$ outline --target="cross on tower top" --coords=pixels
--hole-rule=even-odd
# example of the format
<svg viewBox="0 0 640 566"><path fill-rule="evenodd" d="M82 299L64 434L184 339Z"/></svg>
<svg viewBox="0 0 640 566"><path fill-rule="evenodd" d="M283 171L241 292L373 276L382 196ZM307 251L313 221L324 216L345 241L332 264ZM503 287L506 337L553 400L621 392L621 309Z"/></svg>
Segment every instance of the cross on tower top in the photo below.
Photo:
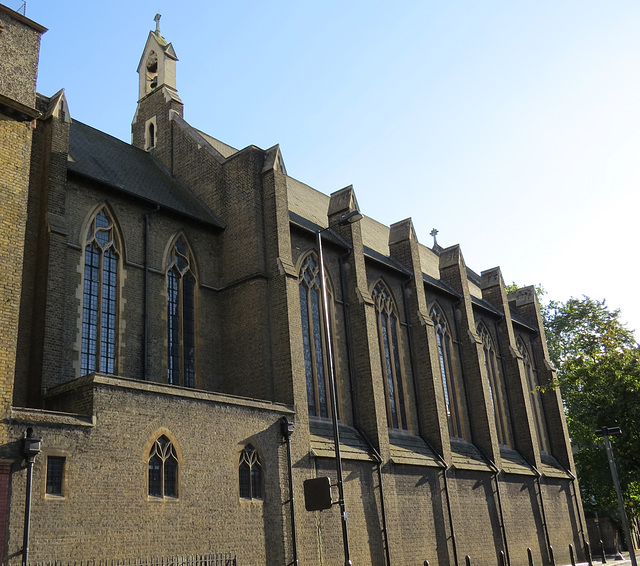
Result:
<svg viewBox="0 0 640 566"><path fill-rule="evenodd" d="M154 17L154 21L156 22L156 33L160 33L160 31L159 22L161 18L161 14L157 13Z"/></svg>

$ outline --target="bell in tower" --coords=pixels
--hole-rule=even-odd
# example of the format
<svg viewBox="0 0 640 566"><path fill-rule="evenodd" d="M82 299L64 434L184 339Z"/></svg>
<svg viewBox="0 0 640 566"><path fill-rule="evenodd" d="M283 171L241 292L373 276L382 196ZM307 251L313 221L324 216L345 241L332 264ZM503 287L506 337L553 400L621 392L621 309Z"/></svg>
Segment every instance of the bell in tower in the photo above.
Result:
<svg viewBox="0 0 640 566"><path fill-rule="evenodd" d="M150 85L150 90L155 89L158 85L158 65L157 54L153 51L151 51L148 58L146 66L147 73L146 80Z"/></svg>

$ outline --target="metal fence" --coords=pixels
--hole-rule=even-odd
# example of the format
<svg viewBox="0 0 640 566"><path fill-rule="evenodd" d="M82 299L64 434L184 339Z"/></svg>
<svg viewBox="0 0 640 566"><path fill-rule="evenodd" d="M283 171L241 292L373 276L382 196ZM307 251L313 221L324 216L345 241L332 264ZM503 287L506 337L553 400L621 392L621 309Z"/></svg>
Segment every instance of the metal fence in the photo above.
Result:
<svg viewBox="0 0 640 566"><path fill-rule="evenodd" d="M237 559L235 554L230 552L224 553L214 553L165 557L152 557L121 559L70 560L30 561L28 566L237 566ZM9 561L11 562L1 564L0 566L23 566L22 561Z"/></svg>

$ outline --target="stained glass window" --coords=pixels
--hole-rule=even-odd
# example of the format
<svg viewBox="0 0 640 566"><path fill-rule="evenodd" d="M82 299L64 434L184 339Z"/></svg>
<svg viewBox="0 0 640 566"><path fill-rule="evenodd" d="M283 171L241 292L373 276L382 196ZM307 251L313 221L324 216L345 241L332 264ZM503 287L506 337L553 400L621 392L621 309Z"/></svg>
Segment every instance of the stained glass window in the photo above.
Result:
<svg viewBox="0 0 640 566"><path fill-rule="evenodd" d="M310 254L303 263L299 278L299 286L304 350L308 405L309 416L330 417L328 374L328 368L325 349L326 345L326 339L323 321L324 313L320 281L319 266L315 255ZM328 287L329 303L331 303L331 293Z"/></svg>
<svg viewBox="0 0 640 566"><path fill-rule="evenodd" d="M168 383L188 387L195 387L195 295L196 281L192 268L192 261L191 254L184 238L180 236L176 240L170 252L167 273L168 336Z"/></svg>
<svg viewBox="0 0 640 566"><path fill-rule="evenodd" d="M386 403L388 423L391 428L407 429L407 425L404 390L398 337L399 333L397 309L388 288L380 281L374 288L373 295L376 309L379 343L386 398Z"/></svg>
<svg viewBox="0 0 640 566"><path fill-rule="evenodd" d="M430 315L435 327L441 376L444 392L450 435L454 437L470 440L468 430L468 415L466 401L466 395L459 368L455 364L455 359L452 353L452 341L447 322L439 306L433 306L431 310Z"/></svg>
<svg viewBox="0 0 640 566"><path fill-rule="evenodd" d="M531 355L529 349L520 336L516 341L517 348L523 359L527 386L531 393L532 407L536 431L538 438L540 449L549 453L549 440L542 399L542 394L539 387L537 372Z"/></svg>
<svg viewBox="0 0 640 566"><path fill-rule="evenodd" d="M484 360L488 381L491 396L491 400L495 418L498 440L500 444L513 446L513 437L506 388L500 366L500 361L497 355L493 340L486 326L481 322L477 328L478 334L482 340Z"/></svg>
<svg viewBox="0 0 640 566"><path fill-rule="evenodd" d="M241 452L239 463L239 492L241 498L252 499L263 499L262 488L262 467L257 452L251 445L247 445Z"/></svg>
<svg viewBox="0 0 640 566"><path fill-rule="evenodd" d="M116 340L119 268L119 250L118 239L113 221L106 208L102 208L91 221L86 238L84 258L83 305L82 316L81 359L81 375L94 372L115 373L116 357Z"/></svg>
<svg viewBox="0 0 640 566"><path fill-rule="evenodd" d="M167 436L161 435L154 443L149 455L148 466L148 490L149 496L156 497L178 497L178 460L174 445Z"/></svg>

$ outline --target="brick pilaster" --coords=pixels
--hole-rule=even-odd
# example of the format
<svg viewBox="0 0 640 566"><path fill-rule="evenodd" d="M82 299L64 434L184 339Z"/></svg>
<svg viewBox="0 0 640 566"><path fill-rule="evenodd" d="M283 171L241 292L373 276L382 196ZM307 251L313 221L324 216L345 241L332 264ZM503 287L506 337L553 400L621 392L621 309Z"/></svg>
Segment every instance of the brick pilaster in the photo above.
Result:
<svg viewBox="0 0 640 566"><path fill-rule="evenodd" d="M450 461L450 448L445 399L441 376L435 328L429 316L422 275L420 259L419 245L411 219L407 219L391 225L389 236L389 248L391 256L405 266L413 274L407 286L408 316L409 330L412 334L413 346L413 364L416 380L418 415L421 435L443 456L446 461Z"/></svg>
<svg viewBox="0 0 640 566"><path fill-rule="evenodd" d="M461 356L469 413L472 441L484 454L499 466L500 456L495 426L494 412L489 409L492 405L489 383L483 356L483 344L476 332L476 328L465 263L459 246L455 245L442 251L440 255L440 279L454 289L462 297L456 306L456 321L458 325Z"/></svg>
<svg viewBox="0 0 640 566"><path fill-rule="evenodd" d="M481 272L481 284L483 299L491 304L505 316L497 325L497 334L504 372L512 424L515 438L515 448L532 464L537 468L540 466L540 457L535 432L531 403L531 395L528 388L522 357L518 351L516 344L515 335L503 279L499 267Z"/></svg>

